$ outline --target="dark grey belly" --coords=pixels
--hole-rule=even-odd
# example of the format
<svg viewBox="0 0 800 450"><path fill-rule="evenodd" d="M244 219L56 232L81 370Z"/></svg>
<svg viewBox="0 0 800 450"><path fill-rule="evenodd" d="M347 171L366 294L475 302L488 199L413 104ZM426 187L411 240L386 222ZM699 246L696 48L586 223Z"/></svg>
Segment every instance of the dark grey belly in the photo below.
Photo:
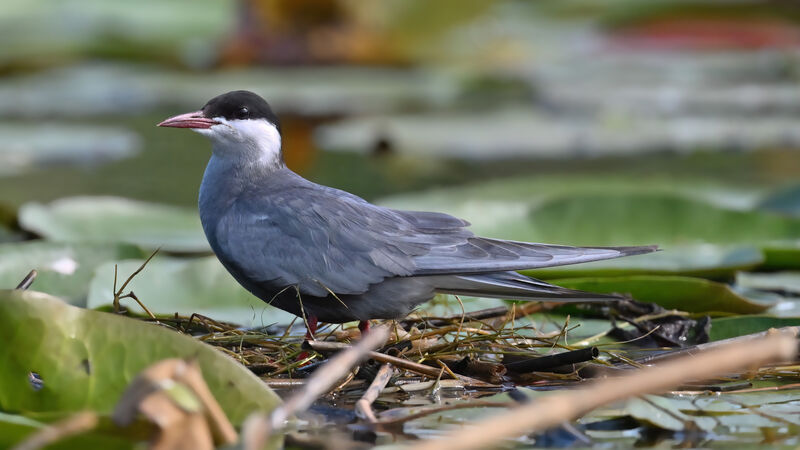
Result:
<svg viewBox="0 0 800 450"><path fill-rule="evenodd" d="M314 316L322 322L340 323L358 320L381 319L398 319L406 316L418 305L432 299L435 294L433 288L425 277L399 277L387 279L380 283L371 286L367 292L359 295L343 295L320 297L300 294L292 287L275 288L250 282L241 283L245 288L268 304L299 316Z"/></svg>

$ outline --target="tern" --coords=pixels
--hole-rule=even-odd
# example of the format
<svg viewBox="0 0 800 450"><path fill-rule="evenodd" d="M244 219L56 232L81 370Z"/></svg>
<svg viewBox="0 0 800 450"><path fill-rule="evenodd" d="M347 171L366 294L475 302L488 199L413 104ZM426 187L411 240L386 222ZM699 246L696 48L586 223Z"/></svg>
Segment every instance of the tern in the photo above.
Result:
<svg viewBox="0 0 800 450"><path fill-rule="evenodd" d="M369 329L369 319L400 319L438 293L518 300L573 302L620 298L563 288L519 274L518 270L566 265L646 253L657 250L657 246L579 247L524 242L478 237L468 230L469 222L440 212L406 211L375 205L351 193L310 182L291 170L284 163L280 122L266 101L255 93L240 90L222 94L208 101L201 110L171 117L157 125L163 127L187 128L211 139L212 151L199 191L199 212L204 232L219 261L242 286L265 302L302 318L307 323L308 337L313 338L318 322L339 323L358 321L362 332Z"/></svg>

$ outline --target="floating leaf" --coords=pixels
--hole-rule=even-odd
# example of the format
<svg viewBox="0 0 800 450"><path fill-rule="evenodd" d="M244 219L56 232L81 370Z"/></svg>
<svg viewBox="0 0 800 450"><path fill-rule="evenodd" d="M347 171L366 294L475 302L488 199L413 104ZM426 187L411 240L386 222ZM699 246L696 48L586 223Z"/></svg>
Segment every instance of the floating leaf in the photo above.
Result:
<svg viewBox="0 0 800 450"><path fill-rule="evenodd" d="M667 309L675 309L696 313L723 312L743 314L749 314L762 312L769 308L772 304L755 302L736 293L725 284L697 278L673 276L632 275L628 276L597 278L571 278L550 280L551 283L570 288L599 293L617 293L631 296L638 301L658 304Z"/></svg>
<svg viewBox="0 0 800 450"><path fill-rule="evenodd" d="M23 206L19 212L19 222L23 228L53 241L114 243L121 242L138 245L150 249L160 247L167 251L190 252L208 252L210 249L202 230L197 212L190 209L114 197L72 197L57 200L49 204L30 203Z"/></svg>
<svg viewBox="0 0 800 450"><path fill-rule="evenodd" d="M794 241L784 241L782 242L771 242L763 246L763 250L765 257L765 261L761 268L764 270L800 270L800 242Z"/></svg>
<svg viewBox="0 0 800 450"><path fill-rule="evenodd" d="M704 116L700 118L690 116L672 117L633 114L621 120L564 120L563 116L545 113L529 107L502 107L491 109L484 108L470 110L394 115L374 115L350 118L319 127L317 141L321 149L367 152L381 139L394 143L392 148L411 154L482 159L520 157L549 158L568 158L639 155L670 150L676 152L690 152L699 149L724 149L731 143L726 139L735 139L741 148L752 149L763 146L778 145L791 134L795 122L790 118L775 116L766 119ZM593 87L594 91L603 91L598 87Z"/></svg>
<svg viewBox="0 0 800 450"><path fill-rule="evenodd" d="M5 344L0 347L0 386L0 409L7 411L35 412L40 411L74 411L88 408L102 414L110 412L131 380L143 369L164 358L193 358L198 361L207 384L229 418L238 425L253 411L269 411L279 402L278 397L245 368L217 350L190 337L165 329L160 326L110 314L77 308L49 295L32 291L0 291L0 339Z"/></svg>
<svg viewBox="0 0 800 450"><path fill-rule="evenodd" d="M133 156L137 151L140 145L138 136L128 130L118 128L49 123L33 125L24 124L0 125L0 135L4 136L0 148L0 175L16 174L47 165L64 165L91 166L99 163L117 160Z"/></svg>
<svg viewBox="0 0 800 450"><path fill-rule="evenodd" d="M787 188L780 189L771 193L761 200L757 206L759 209L794 216L800 216L800 185L794 185Z"/></svg>
<svg viewBox="0 0 800 450"><path fill-rule="evenodd" d="M530 236L525 236L526 240L570 243L576 245L619 245L653 243L662 245L698 242L751 244L781 239L792 239L800 237L800 220L766 213L733 210L714 207L704 202L673 195L595 195L577 196L553 200L530 212Z"/></svg>
<svg viewBox="0 0 800 450"><path fill-rule="evenodd" d="M800 318L779 317L764 315L749 315L751 316L728 317L713 318L709 335L712 341L720 340L760 332L765 331L771 328L777 328L791 326L800 326Z"/></svg>
<svg viewBox="0 0 800 450"><path fill-rule="evenodd" d="M716 426L717 421L711 417L691 416L684 413L680 410L677 404L672 404L669 398L658 396L648 395L641 398L632 398L626 402L625 411L630 415L639 420L648 422L652 425L661 428L676 431L681 431L689 428L710 431Z"/></svg>
<svg viewBox="0 0 800 450"><path fill-rule="evenodd" d="M215 257L194 258L190 259L156 256L131 282L126 289L134 291L137 297L156 314L185 314L199 313L217 320L228 321L246 326L261 326L277 323L288 324L295 316L268 305L248 292L240 286ZM87 304L89 308L95 308L112 303L113 295L114 265L118 264L118 286L142 264L143 260L129 260L104 264L98 268L90 286ZM138 306L131 300L127 300L133 310L140 312Z"/></svg>
<svg viewBox="0 0 800 450"><path fill-rule="evenodd" d="M751 273L744 272L737 274L736 285L745 288L773 291L792 294L800 294L800 272L785 272L763 273Z"/></svg>
<svg viewBox="0 0 800 450"><path fill-rule="evenodd" d="M29 241L27 242L0 244L0 287L8 289L14 288L31 269L36 269L38 273L32 288L63 298L73 305L84 306L89 289L89 283L93 277L95 268L102 263L118 259L142 257L142 251L131 245L103 244L59 243L40 241Z"/></svg>
<svg viewBox="0 0 800 450"><path fill-rule="evenodd" d="M733 276L737 271L754 269L765 261L762 252L754 247L723 247L706 244L680 247L672 247L660 252L610 260L542 269L522 271L526 275L541 279L547 279L573 277L599 277L629 275L679 275L718 279L727 279Z"/></svg>
<svg viewBox="0 0 800 450"><path fill-rule="evenodd" d="M105 450L128 449L138 448L137 443L141 445L146 440L142 437L127 436L116 427L112 425L110 419L104 418L98 428L86 433L82 433L61 439L45 448L62 449L84 449L101 448ZM11 448L34 433L48 426L48 423L37 420L24 416L0 412L0 448ZM55 420L66 418L71 414L61 414Z"/></svg>

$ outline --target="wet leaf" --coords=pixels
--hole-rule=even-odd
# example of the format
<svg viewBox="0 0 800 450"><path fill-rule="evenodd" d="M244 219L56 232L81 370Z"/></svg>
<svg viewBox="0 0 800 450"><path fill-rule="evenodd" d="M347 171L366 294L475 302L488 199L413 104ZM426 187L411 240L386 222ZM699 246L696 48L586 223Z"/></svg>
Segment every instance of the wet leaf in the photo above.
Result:
<svg viewBox="0 0 800 450"><path fill-rule="evenodd" d="M695 427L705 431L711 431L717 424L715 419L708 417L701 417L687 415L680 410L676 404L672 404L670 399L666 397L648 395L641 398L633 398L627 401L625 411L630 415L641 421L645 421L656 427L677 431L681 431L686 429Z"/></svg>
<svg viewBox="0 0 800 450"><path fill-rule="evenodd" d="M617 293L631 296L640 302L655 303L667 309L675 309L696 313L721 312L748 314L763 312L772 305L768 303L759 303L739 295L724 284L702 279L677 276L664 276L634 275L632 276L585 278L572 278L549 280L554 284L574 289L600 293Z"/></svg>
<svg viewBox="0 0 800 450"><path fill-rule="evenodd" d="M198 313L220 321L227 321L246 326L264 326L276 323L288 324L295 316L268 305L248 292L239 285L215 257L185 259L157 255L131 282L127 289L132 290L142 302L156 314L187 314ZM90 309L110 304L113 298L114 264L118 264L119 285L142 264L142 259L107 263L100 266L91 282L87 304ZM133 310L140 314L140 308L131 300L122 300Z"/></svg>
<svg viewBox="0 0 800 450"><path fill-rule="evenodd" d="M780 317L765 315L751 315L749 316L727 317L716 318L712 319L711 329L709 335L712 341L720 340L760 332L765 331L771 328L777 328L789 326L800 326L800 318Z"/></svg>
<svg viewBox="0 0 800 450"><path fill-rule="evenodd" d="M150 249L160 247L166 251L189 252L208 252L210 249L202 230L197 212L191 209L151 203L116 197L72 197L56 200L49 204L31 203L24 205L19 212L19 222L23 228L53 241L72 242L116 243L121 242L138 245Z"/></svg>
<svg viewBox="0 0 800 450"><path fill-rule="evenodd" d="M678 275L700 277L712 279L727 279L733 276L737 271L753 269L764 262L764 256L757 247L726 247L706 244L692 246L674 247L655 253L595 262L542 269L522 271L526 275L541 279L548 279L572 277L601 277L627 275Z"/></svg>
<svg viewBox="0 0 800 450"><path fill-rule="evenodd" d="M72 411L90 409L101 414L109 413L133 378L147 366L162 359L179 357L196 359L211 390L232 422L239 424L254 410L269 411L279 402L278 397L245 368L215 349L196 340L152 324L110 314L73 307L52 296L34 291L0 291L0 338L4 344L0 349L0 365L4 368L0 375L0 409L7 411ZM30 382L33 374L39 379L38 387Z"/></svg>
<svg viewBox="0 0 800 450"><path fill-rule="evenodd" d="M8 289L14 288L31 269L36 269L38 273L33 285L34 290L43 291L62 298L74 305L84 306L89 289L89 283L93 277L95 268L104 262L119 259L141 257L142 253L138 248L128 245L103 244L61 243L41 241L29 241L27 242L0 244L0 287Z"/></svg>

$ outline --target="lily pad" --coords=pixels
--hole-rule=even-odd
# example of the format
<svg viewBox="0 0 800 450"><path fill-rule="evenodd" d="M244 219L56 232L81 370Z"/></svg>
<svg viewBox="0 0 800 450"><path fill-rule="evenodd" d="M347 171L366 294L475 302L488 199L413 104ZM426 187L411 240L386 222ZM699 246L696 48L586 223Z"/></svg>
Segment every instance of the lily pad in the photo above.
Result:
<svg viewBox="0 0 800 450"><path fill-rule="evenodd" d="M73 305L84 306L89 289L89 283L93 277L95 268L105 262L118 259L141 257L142 253L137 247L129 245L105 244L58 243L42 241L29 241L27 242L0 244L0 287L8 289L14 288L32 268L37 270L38 274L33 284L34 289L60 297Z"/></svg>
<svg viewBox="0 0 800 450"><path fill-rule="evenodd" d="M93 166L103 162L113 161L133 156L140 146L139 137L131 131L113 127L84 126L73 124L61 124L52 123L36 125L23 124L7 125L0 125L0 133L3 137L3 141L0 145L0 175L17 174L39 167L51 165L60 165Z"/></svg>
<svg viewBox="0 0 800 450"><path fill-rule="evenodd" d="M800 270L800 242L796 241L784 241L782 242L771 242L763 246L763 250L765 257L765 261L761 268L764 270Z"/></svg>
<svg viewBox="0 0 800 450"><path fill-rule="evenodd" d="M699 149L729 149L732 141L739 144L736 148L751 149L787 142L791 145L800 142L792 119L776 117L741 118L727 117L658 116L639 114L618 114L610 119L602 115L565 120L560 116L541 110L537 111L529 107L470 110L466 112L457 112L358 117L319 127L317 134L317 143L322 149L368 152L381 140L391 142L397 151L412 154L482 159L518 157L561 158L596 157L610 155L627 156L668 151L687 153Z"/></svg>
<svg viewBox="0 0 800 450"><path fill-rule="evenodd" d="M131 380L143 369L164 358L193 358L198 361L207 384L227 415L234 423L239 424L253 411L269 411L280 402L279 398L252 373L219 351L190 337L147 323L124 317L70 306L57 298L38 291L0 291L0 340L5 343L0 348L0 386L0 410L12 412L75 411L89 408L103 415L110 412Z"/></svg>
<svg viewBox="0 0 800 450"><path fill-rule="evenodd" d="M210 248L203 233L196 210L115 197L73 197L56 200L49 204L31 203L24 205L19 212L20 227L54 241L72 242L115 243L120 242L138 245L148 249L161 248L168 251L185 252L209 252Z"/></svg>
<svg viewBox="0 0 800 450"><path fill-rule="evenodd" d="M716 318L712 319L711 329L709 335L712 341L720 340L760 332L765 331L771 328L777 328L791 326L800 326L800 317L793 318L785 317L779 317L764 315L751 315L749 316L727 317Z"/></svg>
<svg viewBox="0 0 800 450"><path fill-rule="evenodd" d="M630 295L637 301L655 303L667 309L675 309L695 313L725 313L752 314L765 311L770 307L771 303L760 303L744 297L733 291L728 285L712 281L689 277L671 276L632 275L632 276L585 278L571 278L550 280L551 283L564 287L599 293L616 293Z"/></svg>
<svg viewBox="0 0 800 450"><path fill-rule="evenodd" d="M576 196L553 200L532 211L529 218L528 237L550 242L568 242L578 245L617 245L646 243L675 244L698 242L723 243L762 243L779 239L795 239L800 237L800 220L761 212L740 211L714 207L705 202L674 195L651 195L622 194L618 195L594 195Z"/></svg>
<svg viewBox="0 0 800 450"><path fill-rule="evenodd" d="M214 256L188 259L157 256L127 285L147 307L157 314L185 314L199 313L217 320L226 321L245 326L264 326L276 323L288 324L295 316L268 305L241 287ZM103 264L98 268L90 285L87 304L89 308L95 308L112 303L113 296L114 264L118 265L118 286L142 264L143 260L128 260ZM138 311L139 307L129 299L131 309Z"/></svg>
<svg viewBox="0 0 800 450"><path fill-rule="evenodd" d="M745 272L737 274L736 281L737 286L745 288L773 291L797 295L800 295L800 272L790 272L763 273L747 273Z"/></svg>
<svg viewBox="0 0 800 450"><path fill-rule="evenodd" d="M674 246L687 246L706 243L731 244L762 247L778 241L793 242L800 237L800 220L767 212L750 210L758 198L757 191L730 189L710 184L687 184L668 179L645 180L633 178L622 179L569 177L560 179L546 177L539 179L522 178L489 182L457 189L445 189L383 199L381 203L394 208L443 211L469 220L476 234L499 238L580 245L658 244L667 249Z"/></svg>
<svg viewBox="0 0 800 450"><path fill-rule="evenodd" d="M756 207L764 210L794 216L800 216L800 185L793 185L773 192L763 198Z"/></svg>
<svg viewBox="0 0 800 450"><path fill-rule="evenodd" d="M712 417L694 416L687 415L680 410L677 405L673 404L669 398L660 396L648 395L641 398L632 398L627 401L625 408L626 412L638 420L647 422L654 426L665 429L676 431L681 431L687 428L697 428L707 431L712 431L718 422Z"/></svg>
<svg viewBox="0 0 800 450"><path fill-rule="evenodd" d="M678 275L699 277L713 279L730 279L738 271L753 269L764 262L764 256L757 247L728 247L705 244L692 246L672 247L660 252L616 259L542 269L521 271L526 275L541 279L548 279L574 277L602 277L628 275Z"/></svg>
<svg viewBox="0 0 800 450"><path fill-rule="evenodd" d="M102 418L100 427L105 429L98 429L61 439L45 448L70 450L77 449L100 448L105 450L128 449L138 448L136 444L143 445L145 441L143 438L134 438L120 434L119 429L111 426L104 426L105 423L111 423L109 418ZM25 416L0 412L0 447L5 448L11 448L30 435L47 427L49 423L36 420Z"/></svg>

